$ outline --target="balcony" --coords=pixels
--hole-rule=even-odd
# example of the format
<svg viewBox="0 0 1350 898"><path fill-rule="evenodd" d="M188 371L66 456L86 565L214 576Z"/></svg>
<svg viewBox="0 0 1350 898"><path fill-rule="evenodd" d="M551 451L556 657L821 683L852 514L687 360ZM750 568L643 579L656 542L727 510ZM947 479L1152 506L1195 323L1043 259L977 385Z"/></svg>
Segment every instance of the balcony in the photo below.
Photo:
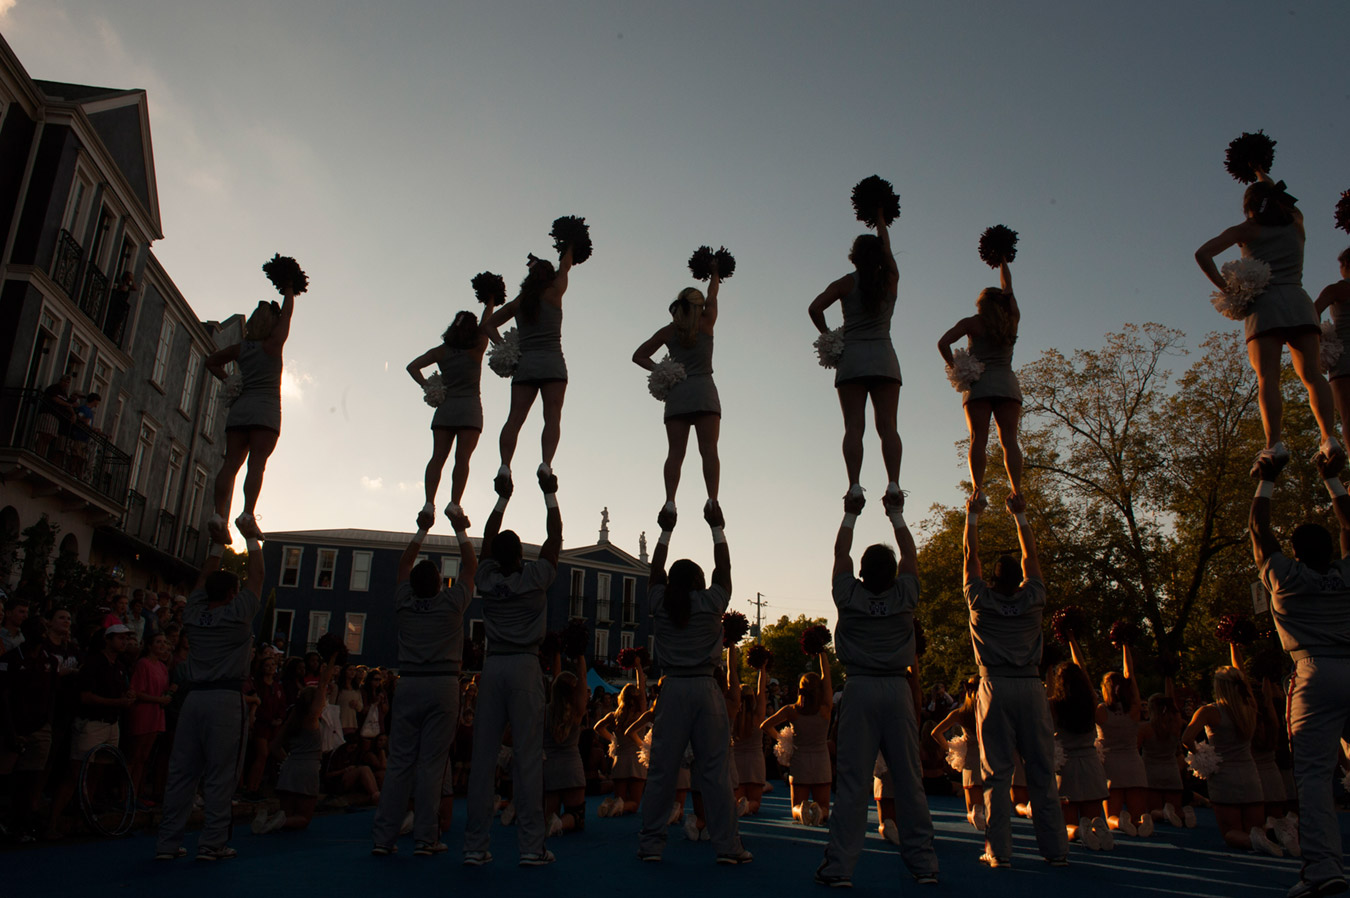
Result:
<svg viewBox="0 0 1350 898"><path fill-rule="evenodd" d="M600 623L607 623L611 622L610 613L610 600L607 598L597 598L596 609L596 620Z"/></svg>
<svg viewBox="0 0 1350 898"><path fill-rule="evenodd" d="M173 554L174 535L176 526L176 516L165 510L161 510L158 515L153 543L156 548L165 553Z"/></svg>
<svg viewBox="0 0 1350 898"><path fill-rule="evenodd" d="M584 597L579 595L571 595L569 598L569 618L576 619L585 619L584 601Z"/></svg>
<svg viewBox="0 0 1350 898"><path fill-rule="evenodd" d="M109 282L107 276L91 261L87 266L83 287L78 304L81 310L97 325L101 328L103 324L103 317L107 300Z"/></svg>
<svg viewBox="0 0 1350 898"><path fill-rule="evenodd" d="M122 520L121 529L137 539L141 538L143 530L146 508L146 498L134 490L129 490L126 497L126 510Z"/></svg>
<svg viewBox="0 0 1350 898"><path fill-rule="evenodd" d="M199 564L200 560L198 556L201 544L200 532L197 528L185 527L183 541L180 553L180 557L185 561L195 566Z"/></svg>
<svg viewBox="0 0 1350 898"><path fill-rule="evenodd" d="M75 422L66 408L46 401L39 390L0 389L0 443L6 455L38 477L61 490L78 485L79 491L99 497L101 505L122 511L130 469L130 457L104 437Z"/></svg>
<svg viewBox="0 0 1350 898"><path fill-rule="evenodd" d="M72 299L76 299L81 268L83 251L81 246L68 231L62 229L59 235L52 268L52 277L56 284Z"/></svg>

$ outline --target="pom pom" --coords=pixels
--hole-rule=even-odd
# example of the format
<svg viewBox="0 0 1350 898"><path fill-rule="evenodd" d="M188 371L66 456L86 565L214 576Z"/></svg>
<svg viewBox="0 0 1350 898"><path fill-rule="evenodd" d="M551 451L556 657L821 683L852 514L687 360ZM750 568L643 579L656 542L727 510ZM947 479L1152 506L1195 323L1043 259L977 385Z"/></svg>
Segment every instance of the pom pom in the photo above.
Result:
<svg viewBox="0 0 1350 898"><path fill-rule="evenodd" d="M965 349L956 349L953 353L954 364L946 368L946 373L949 381L955 390L963 393L971 389L983 374L984 364Z"/></svg>
<svg viewBox="0 0 1350 898"><path fill-rule="evenodd" d="M1187 767L1200 779L1206 779L1218 770L1222 763L1222 756L1208 743L1201 742L1196 744L1195 750L1188 752L1186 756Z"/></svg>
<svg viewBox="0 0 1350 898"><path fill-rule="evenodd" d="M1255 133L1245 132L1229 143L1226 153L1225 167L1232 177L1245 184L1249 184L1257 180L1256 169L1267 173L1271 170L1276 142L1266 135L1262 129Z"/></svg>
<svg viewBox="0 0 1350 898"><path fill-rule="evenodd" d="M844 350L843 326L819 335L813 345L817 353L819 365L827 369L832 369L837 367Z"/></svg>
<svg viewBox="0 0 1350 898"><path fill-rule="evenodd" d="M1221 642L1226 643L1248 644L1254 641L1257 635L1256 628L1250 618L1240 614L1226 613L1220 616L1215 628L1215 635Z"/></svg>
<svg viewBox="0 0 1350 898"><path fill-rule="evenodd" d="M571 247L573 264L582 264L592 256L593 247L588 225L586 225L584 217L564 216L554 220L550 234L554 241L554 247L560 256Z"/></svg>
<svg viewBox="0 0 1350 898"><path fill-rule="evenodd" d="M1067 760L1067 755L1059 738L1054 740L1053 758L1054 768L1057 772L1063 769Z"/></svg>
<svg viewBox="0 0 1350 898"><path fill-rule="evenodd" d="M513 327L503 334L501 342L492 345L487 354L488 367L500 377L508 378L513 376L519 364L521 353L519 345L519 335L517 329Z"/></svg>
<svg viewBox="0 0 1350 898"><path fill-rule="evenodd" d="M471 284L478 301L485 305L498 305L505 301L505 282L502 276L485 270L472 278Z"/></svg>
<svg viewBox="0 0 1350 898"><path fill-rule="evenodd" d="M1255 259L1239 259L1224 263L1220 272L1226 284L1225 289L1211 293L1211 303L1219 313L1232 320L1243 320L1247 315L1255 298L1265 290L1270 281L1271 273L1269 265L1263 261Z"/></svg>
<svg viewBox="0 0 1350 898"><path fill-rule="evenodd" d="M1340 229L1345 231L1350 232L1350 190L1343 192L1335 208L1335 226Z"/></svg>
<svg viewBox="0 0 1350 898"><path fill-rule="evenodd" d="M286 288L289 286L293 295L299 295L306 292L309 280L294 258L275 254L273 258L262 265L262 270L278 291L284 295Z"/></svg>
<svg viewBox="0 0 1350 898"><path fill-rule="evenodd" d="M717 266L718 275L721 280L726 280L732 277L735 271L736 263L734 256L723 246L718 249L715 255L715 259Z"/></svg>
<svg viewBox="0 0 1350 898"><path fill-rule="evenodd" d="M1087 629L1087 621L1086 616L1081 607L1069 605L1055 611L1051 618L1051 628L1055 639L1064 644L1068 644L1075 634L1085 633Z"/></svg>
<svg viewBox="0 0 1350 898"><path fill-rule="evenodd" d="M789 725L779 730L775 735L776 741L774 750L776 758L779 764L785 767L790 767L791 762L794 751L795 733L793 726Z"/></svg>
<svg viewBox="0 0 1350 898"><path fill-rule="evenodd" d="M921 623L916 617L913 621L914 641L916 658L922 658L926 651L927 645L926 634Z"/></svg>
<svg viewBox="0 0 1350 898"><path fill-rule="evenodd" d="M948 741L948 747L946 755L946 760L949 766L955 771L963 770L965 763L967 751L967 741L965 736L959 736Z"/></svg>
<svg viewBox="0 0 1350 898"><path fill-rule="evenodd" d="M1331 372L1337 365L1344 350L1344 346L1338 335L1333 321L1328 320L1321 323L1320 363L1324 372Z"/></svg>
<svg viewBox="0 0 1350 898"><path fill-rule="evenodd" d="M224 401L227 406L231 406L235 403L242 393L243 389L243 382L242 375L237 372L232 374L225 380L224 389Z"/></svg>
<svg viewBox="0 0 1350 898"><path fill-rule="evenodd" d="M634 670L637 666L639 662L638 651L632 647L628 647L620 650L617 656L617 662L620 667L625 670Z"/></svg>
<svg viewBox="0 0 1350 898"><path fill-rule="evenodd" d="M1140 636L1140 629L1136 623L1127 619L1121 619L1112 624L1108 636L1110 643L1117 648L1136 645Z"/></svg>
<svg viewBox="0 0 1350 898"><path fill-rule="evenodd" d="M821 625L815 625L808 628L801 634L800 641L802 651L809 656L823 654L832 641L832 635L828 627Z"/></svg>
<svg viewBox="0 0 1350 898"><path fill-rule="evenodd" d="M619 739L624 738L622 734L615 732L612 739L608 744L608 753L612 762L617 762L619 758Z"/></svg>
<svg viewBox="0 0 1350 898"><path fill-rule="evenodd" d="M334 663L340 666L346 664L348 659L348 651L343 640L333 633L324 633L317 642L316 650L325 663Z"/></svg>
<svg viewBox="0 0 1350 898"><path fill-rule="evenodd" d="M683 365L675 361L667 354L653 369L649 374L648 381L648 386L650 394L659 401L664 401L675 386L686 380L687 374Z"/></svg>
<svg viewBox="0 0 1350 898"><path fill-rule="evenodd" d="M857 219L869 227L874 229L878 224L875 217L879 208L887 227L900 215L899 199L890 182L874 175L861 180L853 189L852 202Z"/></svg>
<svg viewBox="0 0 1350 898"><path fill-rule="evenodd" d="M1018 233L1002 225L996 225L985 230L979 239L978 250L980 259L991 268L999 268L1004 261L1011 263L1015 257Z"/></svg>
<svg viewBox="0 0 1350 898"><path fill-rule="evenodd" d="M640 764L644 767L649 767L651 758L651 730L648 729L639 747L637 758Z"/></svg>
<svg viewBox="0 0 1350 898"><path fill-rule="evenodd" d="M428 377L423 387L424 393L424 401L431 407L436 408L443 403L446 397L446 388L439 373L435 373Z"/></svg>
<svg viewBox="0 0 1350 898"><path fill-rule="evenodd" d="M729 647L738 644L748 631L749 627L748 621L745 615L738 611L727 611L722 618L723 640L724 647Z"/></svg>
<svg viewBox="0 0 1350 898"><path fill-rule="evenodd" d="M578 658L585 655L590 642L589 633L585 621L580 619L573 619L565 626L560 635L560 641L564 654L572 658Z"/></svg>
<svg viewBox="0 0 1350 898"><path fill-rule="evenodd" d="M651 658L646 646L645 645L636 647L638 663L645 669L651 666Z"/></svg>
<svg viewBox="0 0 1350 898"><path fill-rule="evenodd" d="M752 669L759 670L767 670L771 667L773 660L773 654L767 647L760 643L756 643L750 648L746 654L746 658L747 662Z"/></svg>
<svg viewBox="0 0 1350 898"><path fill-rule="evenodd" d="M710 246L704 245L697 248L691 256L688 262L688 267L695 280L704 281L710 280L712 267L715 259L715 254Z"/></svg>

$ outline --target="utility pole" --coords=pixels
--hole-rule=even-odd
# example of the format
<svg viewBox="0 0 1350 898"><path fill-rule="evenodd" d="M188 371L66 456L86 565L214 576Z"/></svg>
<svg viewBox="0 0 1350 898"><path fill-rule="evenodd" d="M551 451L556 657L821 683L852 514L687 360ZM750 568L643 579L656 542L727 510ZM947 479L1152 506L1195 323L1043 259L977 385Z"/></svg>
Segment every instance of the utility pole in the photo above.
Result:
<svg viewBox="0 0 1350 898"><path fill-rule="evenodd" d="M763 600L762 593L757 592L755 600L750 603L756 607L756 620L752 636L757 639L761 633L763 607L768 607L769 603Z"/></svg>

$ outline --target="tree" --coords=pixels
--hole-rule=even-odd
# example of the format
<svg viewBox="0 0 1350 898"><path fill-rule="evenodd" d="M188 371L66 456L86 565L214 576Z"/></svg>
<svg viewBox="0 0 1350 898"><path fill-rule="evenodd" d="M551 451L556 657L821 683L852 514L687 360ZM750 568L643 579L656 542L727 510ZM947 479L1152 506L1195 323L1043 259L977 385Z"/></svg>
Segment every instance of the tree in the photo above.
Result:
<svg viewBox="0 0 1350 898"><path fill-rule="evenodd" d="M819 672L818 662L814 658L803 653L800 642L802 634L811 626L820 625L830 626L826 618L809 618L803 614L794 620L783 614L776 623L764 625L759 641L773 654L773 661L769 673L780 681L785 690L794 690L801 675L808 672ZM757 673L745 662L745 654L756 641L746 641L739 646L742 683L754 686ZM830 661L831 674L836 689L843 685L843 671L831 647L826 651Z"/></svg>

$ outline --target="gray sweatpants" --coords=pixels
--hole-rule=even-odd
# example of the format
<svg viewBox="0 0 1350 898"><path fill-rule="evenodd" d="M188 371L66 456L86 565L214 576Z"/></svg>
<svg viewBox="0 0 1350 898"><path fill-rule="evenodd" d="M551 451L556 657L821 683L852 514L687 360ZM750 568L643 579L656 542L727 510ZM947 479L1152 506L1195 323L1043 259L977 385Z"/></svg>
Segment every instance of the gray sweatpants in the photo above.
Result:
<svg viewBox="0 0 1350 898"><path fill-rule="evenodd" d="M831 876L851 876L864 844L868 808L873 794L873 772L879 750L883 755L892 777L903 861L912 874L938 873L939 865L933 845L933 827L922 780L919 758L918 729L909 682L905 677L849 676L846 681L839 709L835 808L829 819L830 839L825 851L824 873Z"/></svg>
<svg viewBox="0 0 1350 898"><path fill-rule="evenodd" d="M1039 850L1047 860L1068 856L1068 846L1053 760L1053 727L1044 686L1037 677L986 677L981 678L977 704L977 730L982 756L987 821L986 842L988 851L999 859L1010 859L1012 850L1010 786L1017 754L1023 758L1034 826Z"/></svg>
<svg viewBox="0 0 1350 898"><path fill-rule="evenodd" d="M1333 778L1337 768L1340 739L1350 737L1350 658L1308 657L1296 662L1288 699L1288 721L1299 805L1299 838L1302 849L1302 879L1316 883L1344 875L1341 833L1333 797Z"/></svg>
<svg viewBox="0 0 1350 898"><path fill-rule="evenodd" d="M190 691L184 702L175 732L164 794L164 811L158 835L157 853L173 853L181 845L199 781L202 785L205 821L198 840L198 850L223 848L231 837L231 801L241 774L247 736L247 711L242 692L235 690L199 690Z"/></svg>
<svg viewBox="0 0 1350 898"><path fill-rule="evenodd" d="M485 851L489 849L493 806L494 775L505 726L509 722L512 730L513 798L517 820L518 845L521 855L543 853L546 833L543 812L543 739L544 689L538 657L534 654L509 654L485 657L476 706L471 764L467 801L468 807L464 851Z"/></svg>
<svg viewBox="0 0 1350 898"><path fill-rule="evenodd" d="M666 677L654 713L648 777L641 804L640 853L660 855L664 849L678 774L686 747L692 744L694 757L691 779L693 786L702 792L706 824L714 850L718 855L734 855L741 851L729 765L730 731L724 695L712 676L696 677Z"/></svg>
<svg viewBox="0 0 1350 898"><path fill-rule="evenodd" d="M411 793L414 804L414 837L416 841L434 843L439 840L439 806L447 760L457 725L459 692L457 675L449 674L444 676L426 677L403 676L400 680L391 712L388 765L372 829L373 843L378 846L392 846L397 839Z"/></svg>

